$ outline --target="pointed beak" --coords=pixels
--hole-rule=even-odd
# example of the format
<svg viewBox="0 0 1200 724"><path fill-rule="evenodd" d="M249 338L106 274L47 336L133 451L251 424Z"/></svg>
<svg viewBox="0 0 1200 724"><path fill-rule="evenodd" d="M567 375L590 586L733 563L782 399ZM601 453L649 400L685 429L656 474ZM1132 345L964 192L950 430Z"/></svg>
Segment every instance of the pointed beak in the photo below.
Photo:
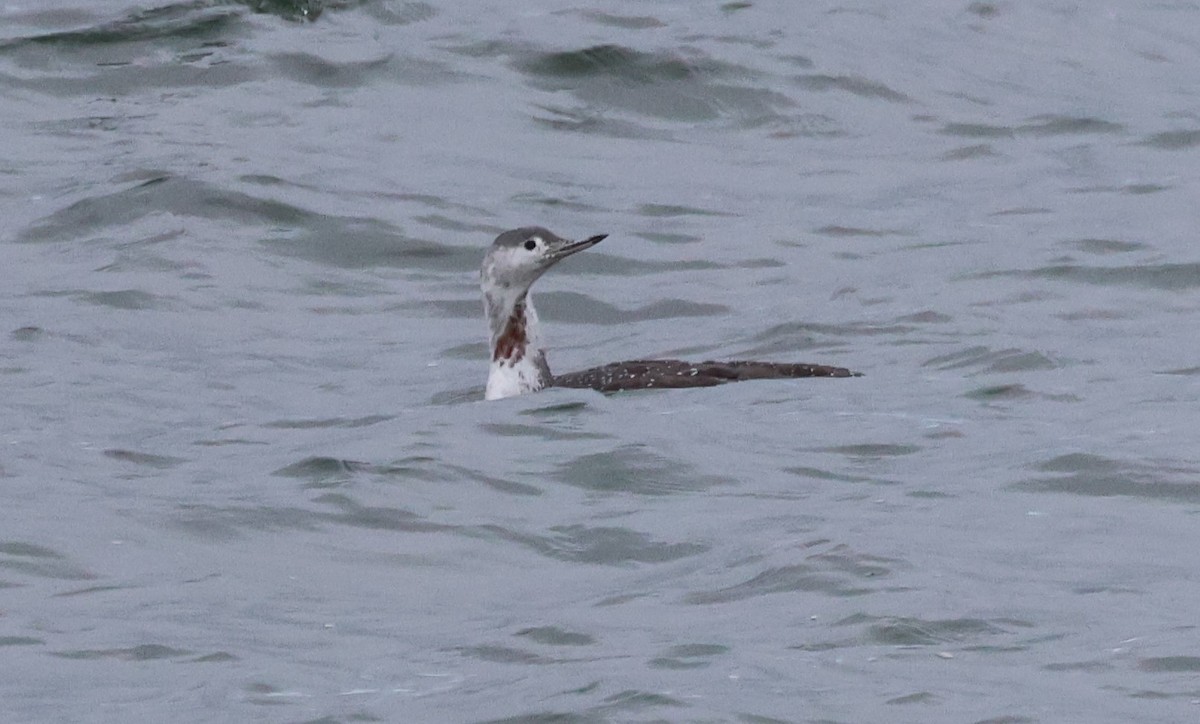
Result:
<svg viewBox="0 0 1200 724"><path fill-rule="evenodd" d="M571 255L589 248L597 244L606 238L608 234L599 234L580 241L574 241L562 240L561 243L550 249L547 255L551 262L556 262Z"/></svg>

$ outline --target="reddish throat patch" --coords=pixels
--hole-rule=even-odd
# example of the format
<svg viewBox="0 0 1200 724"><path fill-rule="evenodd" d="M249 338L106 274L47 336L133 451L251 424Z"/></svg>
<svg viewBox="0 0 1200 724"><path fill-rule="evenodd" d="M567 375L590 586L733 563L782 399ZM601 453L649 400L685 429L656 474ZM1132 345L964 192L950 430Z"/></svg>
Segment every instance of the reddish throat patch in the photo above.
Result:
<svg viewBox="0 0 1200 724"><path fill-rule="evenodd" d="M504 329L495 344L493 355L493 361L507 360L510 366L521 360L524 356L528 339L527 338L525 310L525 305L523 299L515 305L512 313L506 321Z"/></svg>

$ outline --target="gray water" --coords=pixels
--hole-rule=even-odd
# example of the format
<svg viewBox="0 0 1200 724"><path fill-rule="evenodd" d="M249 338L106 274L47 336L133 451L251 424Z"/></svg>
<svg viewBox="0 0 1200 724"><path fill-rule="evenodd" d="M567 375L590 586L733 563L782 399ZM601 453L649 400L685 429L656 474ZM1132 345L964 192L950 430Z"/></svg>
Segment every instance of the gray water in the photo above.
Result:
<svg viewBox="0 0 1200 724"><path fill-rule="evenodd" d="M281 721L1186 722L1200 717L1200 245L1200 7L1195 3L838 2L638 3L183 2L175 5L68 1L0 4L0 663L0 721ZM865 376L611 395L571 389L482 403L487 354L476 273L482 253L498 231L536 222L573 238L608 232L609 240L546 275L537 298L557 371L633 357L752 358L847 365Z"/></svg>

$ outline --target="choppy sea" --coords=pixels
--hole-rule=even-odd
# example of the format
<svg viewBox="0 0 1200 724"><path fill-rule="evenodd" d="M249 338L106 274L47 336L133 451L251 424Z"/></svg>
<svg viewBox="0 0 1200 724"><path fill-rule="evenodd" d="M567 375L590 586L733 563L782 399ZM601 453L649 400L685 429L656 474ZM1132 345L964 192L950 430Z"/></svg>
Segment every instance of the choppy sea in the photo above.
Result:
<svg viewBox="0 0 1200 724"><path fill-rule="evenodd" d="M0 720L7 722L815 722L1168 723L1200 719L1200 8L1196 2L536 2L0 0ZM488 358L476 270L496 233L533 223L567 236L611 235L539 281L537 299L556 371L639 357L751 358L847 365L865 376L614 394L560 389L486 404L481 399Z"/></svg>

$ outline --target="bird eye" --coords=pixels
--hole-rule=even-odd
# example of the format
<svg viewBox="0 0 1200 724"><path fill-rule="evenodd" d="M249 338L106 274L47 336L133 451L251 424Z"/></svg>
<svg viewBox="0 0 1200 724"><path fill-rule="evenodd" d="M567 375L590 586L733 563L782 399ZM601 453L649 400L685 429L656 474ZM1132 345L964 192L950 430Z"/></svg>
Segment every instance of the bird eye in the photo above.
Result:
<svg viewBox="0 0 1200 724"><path fill-rule="evenodd" d="M524 247L526 250L533 251L537 246L537 240L531 238L524 243Z"/></svg>

